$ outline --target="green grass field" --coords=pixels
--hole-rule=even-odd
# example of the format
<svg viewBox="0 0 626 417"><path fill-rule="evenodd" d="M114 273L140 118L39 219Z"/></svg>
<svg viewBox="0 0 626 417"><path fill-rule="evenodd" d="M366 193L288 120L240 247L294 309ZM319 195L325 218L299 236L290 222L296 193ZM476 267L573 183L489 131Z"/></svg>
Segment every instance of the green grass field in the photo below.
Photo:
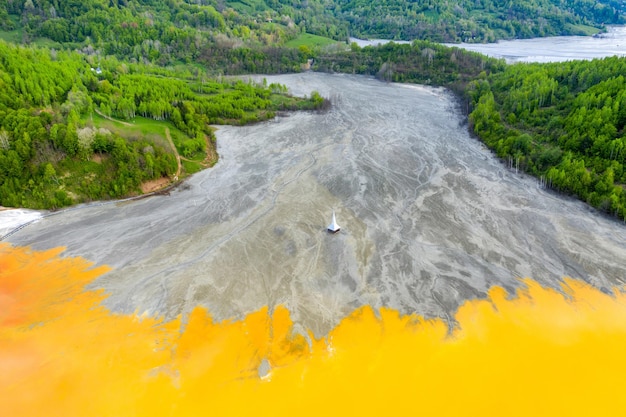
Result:
<svg viewBox="0 0 626 417"><path fill-rule="evenodd" d="M600 29L593 27L581 24L578 25L568 24L568 29L570 30L577 35L590 36L600 32Z"/></svg>
<svg viewBox="0 0 626 417"><path fill-rule="evenodd" d="M10 43L22 44L24 35L24 31L22 28L10 31L4 31L0 30L0 39ZM36 38L29 43L32 45L47 48L56 48L60 49L62 45L48 38Z"/></svg>
<svg viewBox="0 0 626 417"><path fill-rule="evenodd" d="M20 30L6 31L0 31L0 39L11 43L21 43L23 34L23 30L19 29Z"/></svg>
<svg viewBox="0 0 626 417"><path fill-rule="evenodd" d="M332 39L320 36L307 33L303 33L298 37L287 42L284 46L296 48L303 45L310 48L315 47L322 47L338 43L338 42Z"/></svg>
<svg viewBox="0 0 626 417"><path fill-rule="evenodd" d="M198 162L189 161L184 159L181 162L185 173L190 175L200 171L205 168Z"/></svg>
<svg viewBox="0 0 626 417"><path fill-rule="evenodd" d="M440 14L437 11L433 10L427 10L429 11L425 11L424 14L429 21L434 23L439 22L440 18Z"/></svg>
<svg viewBox="0 0 626 417"><path fill-rule="evenodd" d="M226 2L227 4L238 12L246 14L253 14L256 12L260 12L268 9L268 7L264 0L241 0L237 1L230 1Z"/></svg>
<svg viewBox="0 0 626 417"><path fill-rule="evenodd" d="M169 122L163 121L157 121L137 116L132 121L117 121L106 119L96 113L83 117L82 121L86 124L99 128L104 128L128 140L136 140L145 139L163 148L169 152L170 146L165 135L165 128L169 128L173 134L185 135L181 132Z"/></svg>
<svg viewBox="0 0 626 417"><path fill-rule="evenodd" d="M84 124L98 128L104 128L130 141L144 139L157 145L170 152L170 146L166 138L165 129L168 128L173 142L177 149L178 153L182 156L183 150L183 141L189 137L168 121L156 121L151 119L138 116L129 121L115 120L111 120L103 117L96 113L92 114L81 119ZM203 169L202 163L206 156L204 152L197 152L188 159L183 159L182 162L185 174L192 174Z"/></svg>

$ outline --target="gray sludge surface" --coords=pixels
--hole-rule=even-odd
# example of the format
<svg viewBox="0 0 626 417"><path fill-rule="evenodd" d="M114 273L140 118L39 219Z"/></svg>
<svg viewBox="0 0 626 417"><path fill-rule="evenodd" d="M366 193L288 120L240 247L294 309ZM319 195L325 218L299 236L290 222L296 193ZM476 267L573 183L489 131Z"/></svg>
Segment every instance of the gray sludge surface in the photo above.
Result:
<svg viewBox="0 0 626 417"><path fill-rule="evenodd" d="M623 284L626 270L626 226L597 214L580 202L560 197L540 188L535 180L506 169L479 141L470 137L452 96L444 89L383 83L364 77L308 73L267 78L287 85L295 95L317 91L333 100L333 108L324 114L293 113L269 122L244 127L220 127L217 135L220 161L214 168L195 175L168 196L153 197L138 201L89 207L45 218L12 235L9 242L39 249L67 245L66 256L78 256L115 268L95 281L91 288L102 288L110 295L104 304L115 312L152 314L170 318L187 314L197 305L205 305L216 320L238 318L265 305L289 307L297 329L309 328L320 336L357 307L366 304L452 320L455 309L466 300L483 297L494 284L513 290L520 285L519 277L531 277L544 285L557 286L564 275L579 278L605 290ZM333 208L343 229L336 235L325 233Z"/></svg>

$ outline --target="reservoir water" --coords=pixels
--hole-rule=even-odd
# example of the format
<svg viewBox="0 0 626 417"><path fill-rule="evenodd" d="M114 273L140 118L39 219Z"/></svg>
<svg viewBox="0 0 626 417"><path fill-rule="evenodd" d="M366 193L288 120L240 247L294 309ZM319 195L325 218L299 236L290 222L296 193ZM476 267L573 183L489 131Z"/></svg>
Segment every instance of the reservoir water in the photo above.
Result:
<svg viewBox="0 0 626 417"><path fill-rule="evenodd" d="M446 44L450 46L460 47L497 58L504 58L508 63L521 62L555 62L586 59L601 58L609 56L626 56L626 26L608 26L606 32L592 37L566 36L500 41L496 43L482 44Z"/></svg>
<svg viewBox="0 0 626 417"><path fill-rule="evenodd" d="M545 285L557 287L565 275L581 279L603 290L623 284L626 277L626 225L602 216L582 203L541 189L536 180L507 169L477 140L469 135L453 96L444 89L384 83L367 77L306 73L266 78L287 85L293 94L310 94L314 89L333 100L333 108L325 113L297 113L248 127L220 127L217 133L220 161L214 168L198 173L169 195L135 201L89 206L46 217L8 237L9 243L43 249L65 245L67 255L77 255L114 268L92 285L109 293L106 305L114 311L146 313L171 318L186 314L198 304L206 306L215 319L238 318L263 306L286 305L295 322L322 335L348 313L365 304L446 319L467 299L483 297L494 284L513 291L521 277L530 277ZM338 234L326 233L333 209L342 228Z"/></svg>

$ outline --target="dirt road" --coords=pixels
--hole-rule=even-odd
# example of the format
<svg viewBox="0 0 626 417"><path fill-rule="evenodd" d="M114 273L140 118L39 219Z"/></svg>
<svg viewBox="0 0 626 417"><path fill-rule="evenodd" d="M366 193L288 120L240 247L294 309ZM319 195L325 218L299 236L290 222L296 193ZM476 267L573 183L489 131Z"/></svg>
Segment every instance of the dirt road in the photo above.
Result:
<svg viewBox="0 0 626 417"><path fill-rule="evenodd" d="M180 177L181 171L182 170L181 157L176 148L173 142L169 128L165 127L165 135L168 142L176 158L177 164L177 171L174 180L175 182Z"/></svg>

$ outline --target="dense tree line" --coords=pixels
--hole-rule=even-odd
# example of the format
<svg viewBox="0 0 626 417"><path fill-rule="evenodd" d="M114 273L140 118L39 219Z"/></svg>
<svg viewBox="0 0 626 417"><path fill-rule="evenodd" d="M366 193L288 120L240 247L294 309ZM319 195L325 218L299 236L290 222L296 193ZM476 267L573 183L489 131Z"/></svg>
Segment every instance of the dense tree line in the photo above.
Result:
<svg viewBox="0 0 626 417"><path fill-rule="evenodd" d="M0 78L2 86L0 94L0 204L6 206L20 206L38 208L54 208L89 199L119 197L135 191L142 181L170 174L176 170L175 157L160 148L144 141L136 141L131 143L104 130L90 129L81 126L81 115L91 112L95 106L91 95L98 92L101 84L83 57L75 53L11 46L0 42ZM93 161L93 154L106 155L99 163Z"/></svg>
<svg viewBox="0 0 626 417"><path fill-rule="evenodd" d="M520 64L508 66L504 71L472 83L469 89L473 104L470 120L474 131L501 157L514 166L539 177L546 186L578 197L599 209L622 218L626 218L626 193L623 188L626 183L626 139L624 135L626 123L626 59L614 57L601 60L581 61L553 64Z"/></svg>
<svg viewBox="0 0 626 417"><path fill-rule="evenodd" d="M140 192L139 187L143 181L171 175L176 172L176 160L170 149L144 138L126 138L88 123L95 110L105 115L128 120L141 116L159 121L167 121L186 135L179 143L180 153L188 157L213 145L213 134L209 124L222 123L242 124L271 118L277 110L322 107L319 95L307 100L284 96L285 88L277 85L256 85L240 81L216 81L200 71L176 71L139 64L131 64L112 58L99 60L99 67L92 66L87 60L94 58L73 52L14 46L0 41L0 205L39 208L53 208L88 200L114 198Z"/></svg>
<svg viewBox="0 0 626 417"><path fill-rule="evenodd" d="M605 24L615 24L624 22L624 4L616 0L599 1L591 0L535 0L529 1L523 0L508 2L489 0L461 0L444 2L432 0L348 0L336 2L334 14L349 23L351 35L358 37L369 37L389 39L425 39L438 42L492 42L498 39L525 38L558 35L586 34L580 24L600 28Z"/></svg>
<svg viewBox="0 0 626 417"><path fill-rule="evenodd" d="M22 29L22 41L27 44L39 38L46 38L70 48L86 48L89 52L163 65L179 62L192 62L202 54L206 55L215 50L221 51L243 47L250 48L272 47L279 46L303 32L310 32L340 40L346 40L348 35L347 24L341 22L327 11L324 0L311 0L303 3L284 0L274 0L250 2L254 7L248 7L247 3L216 0L191 1L179 0L0 0L0 30Z"/></svg>
<svg viewBox="0 0 626 417"><path fill-rule="evenodd" d="M429 0L383 0L379 1L351 0L249 0L245 1L205 0L199 1L171 0L0 0L0 30L21 29L25 44L42 37L72 48L89 48L102 54L161 64L195 61L199 56L218 51L226 58L230 57L224 50L243 48L278 47L302 33L307 32L343 41L350 35L364 38L419 39L441 42L483 42L501 39L570 34L583 34L591 27L602 28L604 24L623 23L626 6L618 0L522 0L511 2L488 0L459 0L444 2Z"/></svg>
<svg viewBox="0 0 626 417"><path fill-rule="evenodd" d="M223 2L212 1L190 2L179 0L70 0L66 1L48 0L0 0L0 26L5 30L23 28L23 40L26 44L40 36L73 48L88 47L105 55L114 55L120 58L164 64L172 63L177 61L190 62L196 59L206 45L215 45L232 48L246 44L252 46L280 44L296 36L302 29L294 24L291 18L277 16L273 12L274 18L240 14L232 8L223 8Z"/></svg>
<svg viewBox="0 0 626 417"><path fill-rule="evenodd" d="M235 48L227 48L216 46L206 46L198 58L198 61L204 65L211 71L223 74L237 75L240 74L277 74L295 72L299 72L309 56L301 50L292 48L274 46L251 48L247 47Z"/></svg>
<svg viewBox="0 0 626 417"><path fill-rule="evenodd" d="M459 94L463 93L464 87L469 81L492 72L502 70L505 66L504 61L493 59L477 53L457 48L451 48L438 44L426 41L415 41L410 44L400 44L390 43L378 46L369 46L362 48L353 43L350 51L320 54L315 59L314 69L322 71L373 75L385 81L408 82L449 87Z"/></svg>

